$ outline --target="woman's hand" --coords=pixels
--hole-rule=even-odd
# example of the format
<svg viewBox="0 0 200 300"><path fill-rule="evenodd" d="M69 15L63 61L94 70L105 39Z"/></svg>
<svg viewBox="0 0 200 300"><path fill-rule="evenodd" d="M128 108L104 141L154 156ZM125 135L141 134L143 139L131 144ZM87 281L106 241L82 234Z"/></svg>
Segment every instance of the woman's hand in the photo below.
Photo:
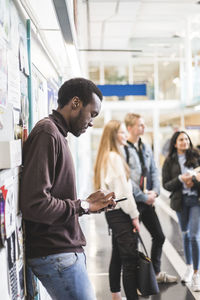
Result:
<svg viewBox="0 0 200 300"><path fill-rule="evenodd" d="M200 172L198 172L195 176L197 181L200 182Z"/></svg>
<svg viewBox="0 0 200 300"><path fill-rule="evenodd" d="M192 180L192 175L188 173L183 174L181 175L181 179L185 184L187 187L188 188L194 187L193 186L194 184Z"/></svg>
<svg viewBox="0 0 200 300"><path fill-rule="evenodd" d="M140 229L139 218L138 217L133 219L132 218L132 222L134 229L133 227L133 232L134 232L138 231L139 233Z"/></svg>

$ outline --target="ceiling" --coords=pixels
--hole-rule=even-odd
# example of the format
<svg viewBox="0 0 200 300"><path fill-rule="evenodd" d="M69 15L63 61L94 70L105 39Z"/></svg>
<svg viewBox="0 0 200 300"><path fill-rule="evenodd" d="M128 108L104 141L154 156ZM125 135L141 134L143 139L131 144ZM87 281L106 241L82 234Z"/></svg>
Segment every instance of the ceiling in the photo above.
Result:
<svg viewBox="0 0 200 300"><path fill-rule="evenodd" d="M69 53L69 44L74 43L79 52L79 56L87 61L101 62L105 61L108 63L116 62L122 65L126 62L134 61L137 64L145 63L150 60L152 63L152 57L175 59L180 56L184 56L184 47L189 37L193 39L193 52L199 53L200 44L200 1L196 0L49 0L15 0L22 4L31 19L37 35L39 35L52 60L55 64L60 74L77 75L75 74L69 74L69 69L75 69L75 62L71 63L72 52L76 56L74 49ZM77 33L76 37L73 16L74 14Z"/></svg>
<svg viewBox="0 0 200 300"><path fill-rule="evenodd" d="M77 23L78 41L77 46L80 54L83 54L87 62L101 65L102 61L106 65L114 65L121 66L133 64L136 72L137 66L139 67L138 72L142 72L141 79L144 73L145 78L153 73L154 63L154 57L161 61L158 67L163 63L159 76L159 81L178 70L174 70L179 64L170 63L186 57L187 51L190 47L193 54L200 54L200 1L194 0L77 0ZM162 115L163 121L175 118L180 115L180 109L176 108L172 113L173 108L169 106L169 111L162 109ZM152 120L152 115L148 109L147 114ZM145 111L143 106L142 112L144 115ZM120 109L117 113L121 113ZM138 111L138 108L134 110Z"/></svg>
<svg viewBox="0 0 200 300"><path fill-rule="evenodd" d="M118 60L120 61L138 57L150 57L154 56L163 57L175 57L179 56L184 47L187 37L200 36L199 24L200 18L200 1L194 0L100 0L77 0L78 26L78 44L79 50L87 54L88 60L96 60L105 61Z"/></svg>
<svg viewBox="0 0 200 300"><path fill-rule="evenodd" d="M54 65L57 72L64 79L79 75L78 61L80 57L82 63L87 67L87 62L102 64L102 62L121 67L133 65L136 78L140 81L147 77L151 77L154 71L154 56L160 60L158 65L160 81L173 72L177 66L172 62L186 55L185 49L192 40L192 53L200 53L200 1L196 0L49 0L14 0L21 4L26 12L28 17L32 20L32 24L36 34L42 42L44 48ZM180 115L180 110L175 108L169 107L169 111L165 109L161 109L162 115L162 120L169 120L169 114L172 119ZM152 122L152 116L150 108L145 110L147 103L143 104L132 108L140 113L140 107L143 115ZM114 116L120 118L121 106L118 109L115 102L116 111ZM128 103L127 110L131 110ZM159 66L163 64L163 68Z"/></svg>

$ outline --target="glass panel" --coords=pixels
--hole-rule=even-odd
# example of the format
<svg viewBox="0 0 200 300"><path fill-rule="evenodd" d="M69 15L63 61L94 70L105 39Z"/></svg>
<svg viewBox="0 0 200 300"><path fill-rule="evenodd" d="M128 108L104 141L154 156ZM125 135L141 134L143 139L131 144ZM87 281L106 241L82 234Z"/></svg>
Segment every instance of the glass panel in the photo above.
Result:
<svg viewBox="0 0 200 300"><path fill-rule="evenodd" d="M159 91L158 100L169 100L173 99L178 100L180 99L180 87L179 62L174 61L172 62L166 61L164 62L159 62L158 65L158 69L159 87Z"/></svg>
<svg viewBox="0 0 200 300"><path fill-rule="evenodd" d="M128 82L128 66L105 66L104 71L105 80L105 84L127 84Z"/></svg>
<svg viewBox="0 0 200 300"><path fill-rule="evenodd" d="M133 83L135 84L146 83L147 89L147 95L146 97L142 96L134 96L133 100L150 100L154 99L154 65L152 64L144 64L140 62L141 63L134 64L133 69Z"/></svg>
<svg viewBox="0 0 200 300"><path fill-rule="evenodd" d="M99 65L91 64L89 66L89 76L90 80L94 81L95 84L100 84L100 70Z"/></svg>

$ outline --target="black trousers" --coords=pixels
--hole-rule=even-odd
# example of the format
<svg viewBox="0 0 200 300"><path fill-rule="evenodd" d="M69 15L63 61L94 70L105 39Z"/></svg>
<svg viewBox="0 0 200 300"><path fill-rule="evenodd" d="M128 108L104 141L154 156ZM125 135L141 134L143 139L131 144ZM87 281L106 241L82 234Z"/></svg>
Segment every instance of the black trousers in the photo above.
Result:
<svg viewBox="0 0 200 300"><path fill-rule="evenodd" d="M120 283L121 267L122 265L123 277L123 285L127 300L138 300L137 289L136 277L137 259L137 235L133 231L133 227L132 222L129 216L120 209L106 212L106 219L110 228L112 229L112 254L109 269L109 279L111 292L120 292Z"/></svg>
<svg viewBox="0 0 200 300"><path fill-rule="evenodd" d="M162 230L161 225L155 210L155 207L151 205L146 205L148 204L138 202L137 205L138 210L140 213L140 218L139 216L140 221L142 221L144 225L150 234L152 238L151 257L151 258L154 268L156 274L160 272L161 263L162 247L165 240L165 237Z"/></svg>

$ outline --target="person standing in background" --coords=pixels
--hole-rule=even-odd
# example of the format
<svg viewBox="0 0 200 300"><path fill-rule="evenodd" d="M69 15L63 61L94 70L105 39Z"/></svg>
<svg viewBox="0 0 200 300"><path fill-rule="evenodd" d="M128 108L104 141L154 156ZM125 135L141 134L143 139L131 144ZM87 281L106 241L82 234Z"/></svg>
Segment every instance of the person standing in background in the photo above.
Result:
<svg viewBox="0 0 200 300"><path fill-rule="evenodd" d="M168 138L165 142L162 148L162 152L161 150L162 155L166 158L168 156L169 152L171 138ZM179 130L179 126L175 124L175 125L172 126L173 131L174 133L178 131Z"/></svg>
<svg viewBox="0 0 200 300"><path fill-rule="evenodd" d="M165 272L161 271L161 261L162 249L165 239L155 208L154 204L160 192L159 178L158 171L155 164L151 148L147 145L143 143L140 136L144 135L145 126L143 118L140 115L132 113L128 113L125 118L125 124L128 131L128 135L127 146L125 146L125 154L127 162L130 168L130 176L132 184L132 191L137 204L137 207L140 213L140 219L150 234L152 238L151 257L158 283L172 283L177 281L177 277L170 275Z"/></svg>
<svg viewBox="0 0 200 300"><path fill-rule="evenodd" d="M200 276L198 271L200 266L200 203L199 199L200 193L200 174L195 172L194 168L199 167L200 163L200 156L198 150L194 149L190 138L186 132L182 131L177 131L172 137L170 143L169 154L165 161L162 169L163 187L167 190L171 192L170 199L170 205L172 209L176 211L178 218L180 227L182 232L184 251L187 266L186 271L182 278L181 277L182 282L192 282L192 287L193 291L200 291Z"/></svg>
<svg viewBox="0 0 200 300"><path fill-rule="evenodd" d="M123 147L126 143L126 130L124 124L116 120L112 120L105 125L99 146L94 171L94 184L97 189L101 188L109 192L110 190L114 191L117 198L127 197L127 200L117 203L115 209L106 212L106 219L109 227L112 231L112 254L109 269L109 277L110 287L112 294L112 300L121 300L120 284L121 268L121 263L123 268L123 285L127 300L138 300L136 279L137 257L137 235L135 231L139 231L139 222L138 217L139 213L136 206L135 200L132 194L132 188L130 178L130 173L129 168L122 154Z"/></svg>
<svg viewBox="0 0 200 300"><path fill-rule="evenodd" d="M83 200L77 199L74 168L71 153L66 138L69 132L77 137L84 133L88 127L93 127L93 120L100 112L102 97L101 93L94 83L89 80L82 78L75 78L67 81L61 86L58 92L58 108L48 117L41 120L35 125L23 147L23 167L20 192L20 206L25 224L25 231L26 257L28 265L36 276L42 283L50 295L53 300L92 300L96 299L94 292L90 283L86 269L85 258L83 248L86 244L85 238L80 227L78 219L81 215L98 211L110 205L115 206L113 199L115 197L113 192L106 194L100 191L91 194L88 198Z"/></svg>

